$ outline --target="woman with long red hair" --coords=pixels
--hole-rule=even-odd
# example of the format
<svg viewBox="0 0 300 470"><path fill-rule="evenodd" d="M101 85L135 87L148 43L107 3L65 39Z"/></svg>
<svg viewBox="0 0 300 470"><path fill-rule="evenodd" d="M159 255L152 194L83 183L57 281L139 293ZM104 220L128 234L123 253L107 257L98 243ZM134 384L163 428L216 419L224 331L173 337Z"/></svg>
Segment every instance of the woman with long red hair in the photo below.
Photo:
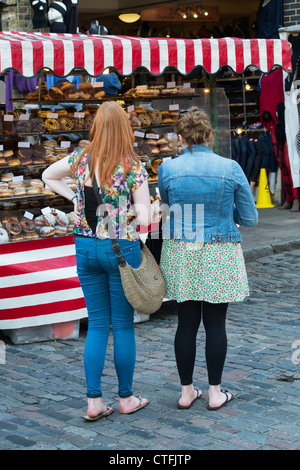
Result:
<svg viewBox="0 0 300 470"><path fill-rule="evenodd" d="M54 163L45 170L42 177L44 182L57 193L74 203L75 222L73 232L75 239L77 271L88 311L88 327L84 355L84 361L87 386L88 408L85 419L90 421L107 416L113 412L113 407L104 405L102 398L101 379L104 366L109 331L111 325L114 342L114 360L118 379L120 403L119 408L120 413L132 413L142 408L150 402L146 399L132 394L132 386L136 354L134 328L134 310L124 295L119 272L117 258L113 250L106 218L101 214L93 188L93 179L95 178L107 212L111 221L112 238L117 238L125 260L135 268L139 266L141 254L137 225L149 225L151 221L151 210L147 174L134 151L134 135L125 111L115 102L104 102L97 111L90 133L90 143L85 147ZM71 190L63 179L71 175L76 181L76 193Z"/></svg>

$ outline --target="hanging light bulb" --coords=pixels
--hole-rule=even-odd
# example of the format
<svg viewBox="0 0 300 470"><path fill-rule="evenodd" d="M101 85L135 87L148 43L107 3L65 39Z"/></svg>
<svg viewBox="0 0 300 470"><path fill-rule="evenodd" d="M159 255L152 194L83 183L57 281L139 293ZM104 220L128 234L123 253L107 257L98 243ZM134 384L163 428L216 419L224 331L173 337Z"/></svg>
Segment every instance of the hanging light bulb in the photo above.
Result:
<svg viewBox="0 0 300 470"><path fill-rule="evenodd" d="M210 14L201 6L203 5L199 5L195 8L200 12L198 13L205 15L203 16L207 16Z"/></svg>
<svg viewBox="0 0 300 470"><path fill-rule="evenodd" d="M186 11L191 17L195 19L198 18L198 15L196 11L191 9L189 6L186 10Z"/></svg>
<svg viewBox="0 0 300 470"><path fill-rule="evenodd" d="M176 10L176 12L181 18L186 19L187 17L187 16L186 12L182 10L179 8Z"/></svg>

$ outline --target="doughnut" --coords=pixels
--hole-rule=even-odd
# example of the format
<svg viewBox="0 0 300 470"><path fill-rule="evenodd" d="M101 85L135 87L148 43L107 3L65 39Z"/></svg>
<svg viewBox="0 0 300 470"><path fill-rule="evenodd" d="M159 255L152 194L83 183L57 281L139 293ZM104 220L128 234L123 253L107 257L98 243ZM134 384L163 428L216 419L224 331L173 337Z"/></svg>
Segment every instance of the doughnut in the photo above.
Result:
<svg viewBox="0 0 300 470"><path fill-rule="evenodd" d="M24 234L24 238L27 239L35 239L39 238L39 237L38 233L34 231L35 232L29 232Z"/></svg>
<svg viewBox="0 0 300 470"><path fill-rule="evenodd" d="M66 235L67 233L67 227L56 225L57 226L54 226L56 236L57 235Z"/></svg>
<svg viewBox="0 0 300 470"><path fill-rule="evenodd" d="M23 231L27 233L34 232L36 228L36 225L34 221L26 218L22 218L20 222L21 228L22 226Z"/></svg>
<svg viewBox="0 0 300 470"><path fill-rule="evenodd" d="M13 194L14 192L14 196L25 196L26 194L26 192L25 187L19 187L15 189L14 188Z"/></svg>
<svg viewBox="0 0 300 470"><path fill-rule="evenodd" d="M59 226L65 227L69 224L69 220L66 214L61 211L56 211L56 218L55 216L56 221Z"/></svg>
<svg viewBox="0 0 300 470"><path fill-rule="evenodd" d="M42 188L41 191L42 194L50 196L55 196L55 192L47 188Z"/></svg>
<svg viewBox="0 0 300 470"><path fill-rule="evenodd" d="M27 187L26 193L29 195L36 195L40 194L40 189L38 188L33 187L29 187L28 189Z"/></svg>
<svg viewBox="0 0 300 470"><path fill-rule="evenodd" d="M0 228L0 244L7 243L9 240L8 234L6 230L4 228Z"/></svg>
<svg viewBox="0 0 300 470"><path fill-rule="evenodd" d="M40 188L43 188L44 186L44 184L42 180L36 179L32 179L29 181L29 185L32 186Z"/></svg>
<svg viewBox="0 0 300 470"><path fill-rule="evenodd" d="M15 158L8 160L7 163L8 166L19 166L20 164L20 160L18 158Z"/></svg>
<svg viewBox="0 0 300 470"><path fill-rule="evenodd" d="M1 181L4 182L11 182L14 176L13 173L5 173L7 174L3 174L1 177Z"/></svg>
<svg viewBox="0 0 300 470"><path fill-rule="evenodd" d="M54 218L53 214L49 213L50 214L43 215L44 225L49 226L54 226L56 221L55 216Z"/></svg>
<svg viewBox="0 0 300 470"><path fill-rule="evenodd" d="M20 241L24 240L24 236L21 234L20 234L13 236L14 235L10 236L10 242Z"/></svg>
<svg viewBox="0 0 300 470"><path fill-rule="evenodd" d="M0 189L0 198L4 198L13 196L13 190L6 188L8 189Z"/></svg>
<svg viewBox="0 0 300 470"><path fill-rule="evenodd" d="M60 130L60 126L58 120L51 118L49 118L45 120L45 125L47 130L51 132L57 131Z"/></svg>
<svg viewBox="0 0 300 470"><path fill-rule="evenodd" d="M42 226L37 228L39 235L43 238L51 237L55 234L55 230L54 227L48 226Z"/></svg>
<svg viewBox="0 0 300 470"><path fill-rule="evenodd" d="M8 232L12 235L18 235L21 233L22 229L20 222L10 221L6 224L6 228Z"/></svg>
<svg viewBox="0 0 300 470"><path fill-rule="evenodd" d="M2 223L5 224L11 221L18 222L18 218L15 216L6 216L8 217L5 217L2 219Z"/></svg>
<svg viewBox="0 0 300 470"><path fill-rule="evenodd" d="M141 123L143 127L147 127L151 126L151 120L148 114L144 113L140 113L138 117L141 122Z"/></svg>

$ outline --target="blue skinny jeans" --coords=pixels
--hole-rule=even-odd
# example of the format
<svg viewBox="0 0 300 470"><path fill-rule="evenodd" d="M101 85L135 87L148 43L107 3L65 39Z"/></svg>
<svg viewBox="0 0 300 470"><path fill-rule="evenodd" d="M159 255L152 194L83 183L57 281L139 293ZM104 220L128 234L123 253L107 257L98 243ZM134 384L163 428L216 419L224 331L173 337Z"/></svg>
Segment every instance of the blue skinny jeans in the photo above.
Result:
<svg viewBox="0 0 300 470"><path fill-rule="evenodd" d="M105 240L89 237L75 237L77 272L84 296L88 313L88 328L84 353L84 363L87 386L87 397L94 398L102 396L101 381L105 360L108 338L111 325L114 343L114 362L118 379L119 395L123 399L132 395L132 386L136 357L136 351L134 325L134 310L125 297L122 287L117 258L112 248L112 243L110 239ZM139 241L122 240L118 241L124 257L133 268L139 267L141 254Z"/></svg>

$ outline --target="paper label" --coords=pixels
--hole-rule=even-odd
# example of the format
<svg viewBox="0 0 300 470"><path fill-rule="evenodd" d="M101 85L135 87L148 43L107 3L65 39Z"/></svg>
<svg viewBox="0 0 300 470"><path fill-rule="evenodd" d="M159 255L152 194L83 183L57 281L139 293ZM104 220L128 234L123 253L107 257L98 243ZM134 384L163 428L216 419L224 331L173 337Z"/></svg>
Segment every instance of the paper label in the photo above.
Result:
<svg viewBox="0 0 300 470"><path fill-rule="evenodd" d="M23 175L18 175L20 176L15 176L12 178L12 182L15 183L22 182L24 178L23 179Z"/></svg>
<svg viewBox="0 0 300 470"><path fill-rule="evenodd" d="M5 114L3 120L6 121L11 121L9 122L13 121L14 117L13 115L9 115Z"/></svg>
<svg viewBox="0 0 300 470"><path fill-rule="evenodd" d="M46 207L42 209L41 210L41 211L43 215L47 215L47 214L51 213L51 209L48 205L48 207Z"/></svg>
<svg viewBox="0 0 300 470"><path fill-rule="evenodd" d="M74 112L74 118L78 118L81 119L85 118L85 113L81 112Z"/></svg>
<svg viewBox="0 0 300 470"><path fill-rule="evenodd" d="M27 211L24 213L24 217L30 220L32 220L34 217L35 216L31 213Z"/></svg>
<svg viewBox="0 0 300 470"><path fill-rule="evenodd" d="M58 113L47 113L47 118L52 119L58 119Z"/></svg>
<svg viewBox="0 0 300 470"><path fill-rule="evenodd" d="M183 84L183 87L186 88L190 88L191 86L191 84L187 82Z"/></svg>
<svg viewBox="0 0 300 470"><path fill-rule="evenodd" d="M173 82L167 82L167 88L175 88L176 86L176 82L172 81Z"/></svg>
<svg viewBox="0 0 300 470"><path fill-rule="evenodd" d="M179 111L179 104L172 104L170 105L169 106L169 111Z"/></svg>
<svg viewBox="0 0 300 470"><path fill-rule="evenodd" d="M61 143L61 147L64 148L69 148L71 144L71 142L69 141L62 141Z"/></svg>
<svg viewBox="0 0 300 470"><path fill-rule="evenodd" d="M144 132L136 131L134 131L134 135L137 137L139 137L144 138L145 134Z"/></svg>
<svg viewBox="0 0 300 470"><path fill-rule="evenodd" d="M25 121L29 120L30 116L29 114L20 114L19 116L19 120L21 121Z"/></svg>
<svg viewBox="0 0 300 470"><path fill-rule="evenodd" d="M131 105L127 107L127 112L129 113L134 111L134 105Z"/></svg>
<svg viewBox="0 0 300 470"><path fill-rule="evenodd" d="M18 142L18 147L21 148L30 148L30 142Z"/></svg>
<svg viewBox="0 0 300 470"><path fill-rule="evenodd" d="M145 137L147 138L158 139L161 137L157 134L146 134Z"/></svg>
<svg viewBox="0 0 300 470"><path fill-rule="evenodd" d="M93 86L95 87L93 88L103 88L104 82L95 82Z"/></svg>

